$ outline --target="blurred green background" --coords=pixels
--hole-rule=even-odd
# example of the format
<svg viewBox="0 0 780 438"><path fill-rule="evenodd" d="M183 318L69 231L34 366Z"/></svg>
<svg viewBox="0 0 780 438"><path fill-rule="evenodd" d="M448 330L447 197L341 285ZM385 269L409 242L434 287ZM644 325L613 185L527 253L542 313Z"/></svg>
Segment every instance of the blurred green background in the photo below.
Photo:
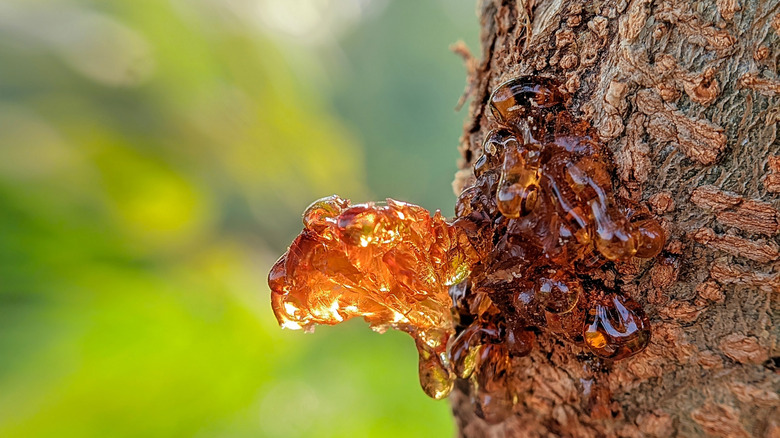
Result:
<svg viewBox="0 0 780 438"><path fill-rule="evenodd" d="M83 0L5 0L0 3L0 435L4 437L410 437L453 436L454 428L447 402L430 401L418 386L414 343L402 333L374 334L361 320L319 329L313 335L279 330L271 311L265 278L271 264L300 230L300 213L314 199L334 193L360 202L392 196L451 214L455 199L449 186L456 168L456 147L464 115L452 111L466 81L461 61L447 47L461 37L474 48L478 31L473 0Z"/></svg>

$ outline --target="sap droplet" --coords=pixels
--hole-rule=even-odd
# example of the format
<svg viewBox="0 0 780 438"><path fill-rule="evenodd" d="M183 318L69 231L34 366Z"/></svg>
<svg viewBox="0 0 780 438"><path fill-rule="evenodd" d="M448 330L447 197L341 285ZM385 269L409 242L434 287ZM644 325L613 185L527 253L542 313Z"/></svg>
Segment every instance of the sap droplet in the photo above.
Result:
<svg viewBox="0 0 780 438"><path fill-rule="evenodd" d="M586 203L580 199L579 190L576 183L572 181L570 168L572 167L569 155L560 153L554 155L547 160L542 167L540 183L545 195L549 197L550 202L561 219L572 228L579 243L584 244L590 243L590 237L588 231L591 220Z"/></svg>
<svg viewBox="0 0 780 438"><path fill-rule="evenodd" d="M418 370L420 383L423 390L428 396L437 400L444 398L451 392L454 382L454 376L451 372L447 363L440 353L423 342L417 339L417 345L419 356Z"/></svg>
<svg viewBox="0 0 780 438"><path fill-rule="evenodd" d="M652 258L658 255L663 248L665 241L665 234L660 224L656 220L648 219L632 225L637 237L638 244L635 256L641 258Z"/></svg>
<svg viewBox="0 0 780 438"><path fill-rule="evenodd" d="M517 144L517 137L508 130L504 129L495 129L497 130L492 130L486 135L482 145L483 154L489 157L491 160L495 158L500 158L504 151L508 147L515 147Z"/></svg>
<svg viewBox="0 0 780 438"><path fill-rule="evenodd" d="M473 167L474 176L478 177L482 175L486 171L488 167L488 157L485 155L483 155L478 158Z"/></svg>
<svg viewBox="0 0 780 438"><path fill-rule="evenodd" d="M544 306L547 311L553 313L565 313L570 311L575 307L582 292L582 287L578 279L565 271L561 270L548 277L539 277L536 282L535 289L537 298Z"/></svg>
<svg viewBox="0 0 780 438"><path fill-rule="evenodd" d="M334 194L328 197L322 198L312 203L305 211L302 218L304 227L316 233L329 240L335 237L330 233L326 232L335 222L337 216L345 209L349 207L349 201L345 200Z"/></svg>
<svg viewBox="0 0 780 438"><path fill-rule="evenodd" d="M507 147L504 153L504 158L501 169L501 174L496 194L497 207L503 215L510 218L515 218L526 215L535 209L539 195L539 154L537 150L525 147L516 142L512 147Z"/></svg>
<svg viewBox="0 0 780 438"><path fill-rule="evenodd" d="M602 204L592 203L593 215L595 226L595 241L597 250L608 260L612 260L627 259L633 256L637 250L635 235L631 232L630 227L626 219L607 210Z"/></svg>
<svg viewBox="0 0 780 438"><path fill-rule="evenodd" d="M509 80L499 85L491 95L489 100L489 104L492 114L499 123L505 123L520 119L533 110L546 110L561 109L566 97L559 89L557 81L549 78L534 76L526 76Z"/></svg>
<svg viewBox="0 0 780 438"><path fill-rule="evenodd" d="M618 360L629 357L643 350L649 344L651 333L649 321L640 305L628 297L623 297L616 295L608 295L605 299L596 301L588 311L583 330L583 337L586 344L592 352L601 357Z"/></svg>

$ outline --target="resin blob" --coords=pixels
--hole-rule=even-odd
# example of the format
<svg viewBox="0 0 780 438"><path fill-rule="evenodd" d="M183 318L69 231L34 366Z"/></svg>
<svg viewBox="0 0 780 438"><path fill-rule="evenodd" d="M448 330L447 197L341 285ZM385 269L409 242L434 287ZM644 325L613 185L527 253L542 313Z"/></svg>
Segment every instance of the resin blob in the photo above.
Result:
<svg viewBox="0 0 780 438"><path fill-rule="evenodd" d="M649 321L639 304L593 274L634 258L652 258L660 253L665 241L662 226L639 206L619 205L613 194L611 156L590 125L571 114L565 107L568 97L550 78L522 77L500 84L489 99L493 128L484 139L481 156L474 162L474 182L459 195L454 221L446 222L437 211L433 216L419 206L388 199L385 204L353 204L334 195L314 202L303 215L304 229L269 273L273 310L282 328L312 329L315 324L336 324L353 317L362 317L378 332L390 327L410 333L418 349L420 382L427 395L438 399L447 396L456 379L467 379L476 413L488 422L498 422L510 414L519 396L510 392L506 380L511 370L511 359L530 354L539 333L546 332L580 347L605 360L621 360L644 350L651 337Z"/></svg>

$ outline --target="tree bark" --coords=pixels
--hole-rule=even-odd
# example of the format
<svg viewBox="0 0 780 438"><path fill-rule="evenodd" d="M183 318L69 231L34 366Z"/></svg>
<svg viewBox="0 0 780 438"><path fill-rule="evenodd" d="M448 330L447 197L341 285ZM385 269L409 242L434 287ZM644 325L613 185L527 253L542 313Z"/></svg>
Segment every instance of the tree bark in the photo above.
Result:
<svg viewBox="0 0 780 438"><path fill-rule="evenodd" d="M514 361L509 385L518 394L512 417L490 426L476 415L465 382L459 380L451 398L461 437L619 436L624 437L655 436L780 437L780 353L778 349L780 310L780 141L776 132L780 117L780 2L773 0L666 1L662 0L601 1L561 0L481 0L478 7L483 60L468 59L470 108L460 148L463 158L453 186L457 194L473 181L471 166L480 154L489 119L485 104L496 85L516 76L534 74L557 78L572 97L568 108L592 124L614 155L616 192L619 197L645 203L661 222L668 234L663 256L633 278L626 276L623 292L642 303L652 322L653 339L645 351L594 376L576 356L582 349L541 334L538 347L528 356Z"/></svg>

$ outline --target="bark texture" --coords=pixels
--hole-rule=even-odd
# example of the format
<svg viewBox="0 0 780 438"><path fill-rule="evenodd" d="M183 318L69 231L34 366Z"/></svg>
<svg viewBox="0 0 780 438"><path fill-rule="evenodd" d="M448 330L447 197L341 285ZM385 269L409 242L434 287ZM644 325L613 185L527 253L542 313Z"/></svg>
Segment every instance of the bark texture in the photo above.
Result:
<svg viewBox="0 0 780 438"><path fill-rule="evenodd" d="M570 110L591 122L614 154L617 195L648 204L668 233L664 256L636 272L621 272L625 292L643 304L653 323L653 339L646 351L595 376L575 357L583 350L542 335L534 353L514 362L510 383L519 397L512 417L500 424L490 426L476 416L465 384L458 384L451 398L461 437L615 436L626 437L653 436L780 437L780 329L780 140L777 135L780 118L780 2L773 0L666 1L662 0L600 1L562 0L483 0L477 6L482 28L482 61L470 58L464 48L457 48L467 59L471 105L460 148L463 159L453 187L458 194L472 179L471 164L479 157L488 119L486 103L491 90L501 82L520 75L537 74L558 78L572 96Z"/></svg>

